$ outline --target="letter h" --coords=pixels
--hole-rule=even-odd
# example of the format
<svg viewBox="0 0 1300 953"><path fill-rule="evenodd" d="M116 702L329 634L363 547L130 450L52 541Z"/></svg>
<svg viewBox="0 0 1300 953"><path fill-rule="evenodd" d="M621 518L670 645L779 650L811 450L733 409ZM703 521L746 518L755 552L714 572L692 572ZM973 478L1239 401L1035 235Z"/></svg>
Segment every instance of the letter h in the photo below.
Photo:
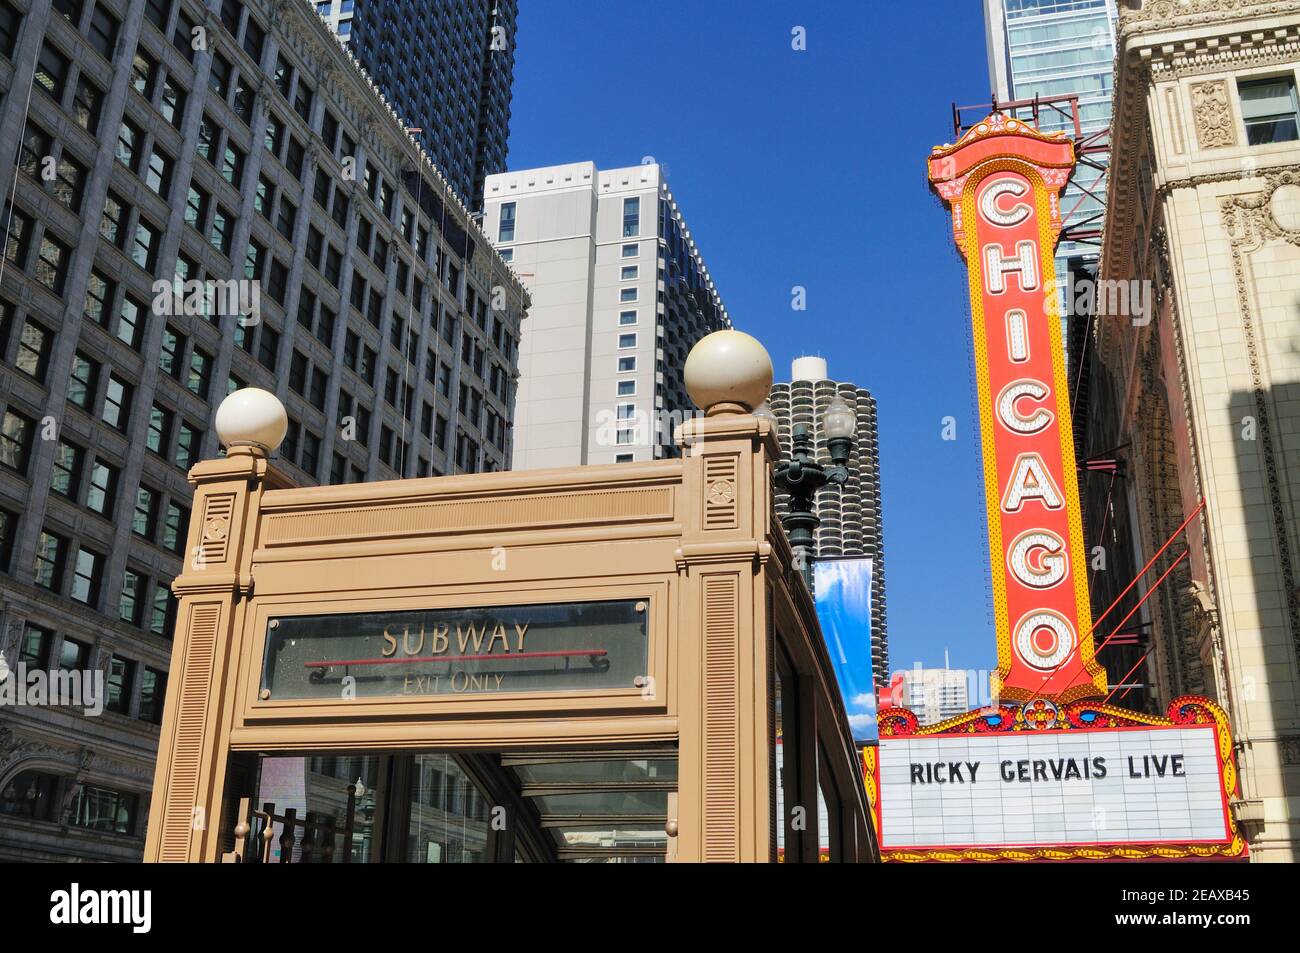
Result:
<svg viewBox="0 0 1300 953"><path fill-rule="evenodd" d="M996 243L986 245L983 250L987 288L990 293L1001 294L1006 290L1005 275L1010 272L1019 272L1022 291L1032 291L1038 289L1037 248L1034 242L1025 240L1017 243L1015 255L1004 257L1001 246Z"/></svg>

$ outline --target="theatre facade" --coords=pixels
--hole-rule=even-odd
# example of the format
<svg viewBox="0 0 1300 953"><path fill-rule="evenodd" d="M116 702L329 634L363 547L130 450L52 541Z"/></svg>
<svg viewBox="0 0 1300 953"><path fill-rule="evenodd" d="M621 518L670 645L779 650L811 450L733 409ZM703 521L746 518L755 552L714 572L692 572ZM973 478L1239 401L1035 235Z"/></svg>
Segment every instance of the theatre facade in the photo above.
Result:
<svg viewBox="0 0 1300 953"><path fill-rule="evenodd" d="M266 392L237 391L217 416L227 454L192 468L195 497L187 566L174 584L180 607L146 846L146 861L335 862L457 862L866 861L878 856L856 749L809 593L774 513L770 472L778 451L771 424L749 413L771 386L770 361L752 337L724 331L702 342L714 387L692 390L709 413L679 430L680 460L299 488L267 458L278 440L278 406Z"/></svg>

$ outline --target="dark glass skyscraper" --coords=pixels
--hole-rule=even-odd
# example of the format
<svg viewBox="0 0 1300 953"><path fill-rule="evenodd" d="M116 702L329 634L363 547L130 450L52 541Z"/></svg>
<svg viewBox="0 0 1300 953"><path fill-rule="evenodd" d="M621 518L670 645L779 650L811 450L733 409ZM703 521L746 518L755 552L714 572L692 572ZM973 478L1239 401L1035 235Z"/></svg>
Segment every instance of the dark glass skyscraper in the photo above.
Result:
<svg viewBox="0 0 1300 953"><path fill-rule="evenodd" d="M485 175L505 172L518 0L319 0L315 7L346 44L401 118L421 131L414 135L463 200L476 209L481 207Z"/></svg>

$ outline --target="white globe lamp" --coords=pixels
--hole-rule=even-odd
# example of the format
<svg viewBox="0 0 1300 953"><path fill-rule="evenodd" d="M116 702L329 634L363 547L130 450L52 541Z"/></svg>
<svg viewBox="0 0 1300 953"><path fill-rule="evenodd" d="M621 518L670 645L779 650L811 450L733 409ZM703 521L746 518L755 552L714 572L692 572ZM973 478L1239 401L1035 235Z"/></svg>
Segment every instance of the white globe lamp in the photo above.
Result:
<svg viewBox="0 0 1300 953"><path fill-rule="evenodd" d="M283 405L274 394L263 389L250 387L237 390L228 395L219 406L215 418L215 426L221 443L228 448L243 446L257 447L269 455L277 449L286 435L288 422L287 413Z"/></svg>
<svg viewBox="0 0 1300 953"><path fill-rule="evenodd" d="M770 357L761 343L750 335L734 330L724 330L709 334L696 343L687 357L684 367L684 377L687 391L696 404L710 416L723 413L748 414L763 404L770 393L774 375Z"/></svg>

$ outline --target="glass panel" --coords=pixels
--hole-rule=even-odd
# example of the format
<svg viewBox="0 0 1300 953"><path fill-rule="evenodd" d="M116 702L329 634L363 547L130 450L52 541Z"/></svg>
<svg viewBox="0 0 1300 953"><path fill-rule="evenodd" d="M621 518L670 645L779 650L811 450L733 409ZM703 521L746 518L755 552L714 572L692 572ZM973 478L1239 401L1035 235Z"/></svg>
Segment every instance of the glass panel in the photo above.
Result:
<svg viewBox="0 0 1300 953"><path fill-rule="evenodd" d="M413 760L406 861L414 863L486 863L491 859L487 852L488 836L489 801L466 774L453 756L446 754L416 754Z"/></svg>
<svg viewBox="0 0 1300 953"><path fill-rule="evenodd" d="M667 849L667 835L662 824L614 824L601 825L579 825L551 828L550 832L559 848L604 848L645 847Z"/></svg>
<svg viewBox="0 0 1300 953"><path fill-rule="evenodd" d="M647 670L647 600L623 601L292 617L273 620L268 633L262 685L276 698L334 698L394 695L453 695L635 687Z"/></svg>
<svg viewBox="0 0 1300 953"><path fill-rule="evenodd" d="M515 765L516 774L524 783L564 782L618 782L659 781L676 782L678 775L677 759L591 761L581 762L555 762L540 764Z"/></svg>
<svg viewBox="0 0 1300 953"><path fill-rule="evenodd" d="M375 858L379 849L375 810L384 797L380 787L380 759L376 756L344 756L336 757L263 757L260 766L257 805L273 804L274 832L269 860L279 864L283 851L289 848L292 863L365 863ZM282 840L287 824L291 827L292 842Z"/></svg>
<svg viewBox="0 0 1300 953"><path fill-rule="evenodd" d="M542 814L573 816L577 815L666 814L668 790L632 792L611 792L593 791L570 794L541 795L532 799Z"/></svg>

